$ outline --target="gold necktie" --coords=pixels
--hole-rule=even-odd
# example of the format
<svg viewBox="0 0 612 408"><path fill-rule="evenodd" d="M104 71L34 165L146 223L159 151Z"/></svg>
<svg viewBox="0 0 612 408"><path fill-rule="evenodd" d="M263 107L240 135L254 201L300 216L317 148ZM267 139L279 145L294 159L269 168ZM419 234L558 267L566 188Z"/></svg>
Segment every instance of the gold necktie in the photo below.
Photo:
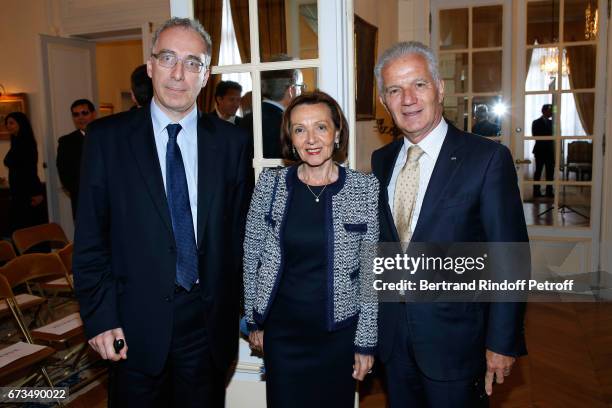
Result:
<svg viewBox="0 0 612 408"><path fill-rule="evenodd" d="M414 145L409 148L406 161L399 174L396 181L395 188L393 208L393 216L400 239L400 241L406 243L410 241L412 235L411 222L419 187L419 181L420 173L418 160L424 152L418 145Z"/></svg>

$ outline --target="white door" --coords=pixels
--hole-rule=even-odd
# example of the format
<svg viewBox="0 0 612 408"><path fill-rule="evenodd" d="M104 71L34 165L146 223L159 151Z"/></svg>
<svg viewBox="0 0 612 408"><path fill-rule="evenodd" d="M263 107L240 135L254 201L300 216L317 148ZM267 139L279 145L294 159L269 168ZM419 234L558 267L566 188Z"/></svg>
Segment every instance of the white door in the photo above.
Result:
<svg viewBox="0 0 612 408"><path fill-rule="evenodd" d="M606 1L588 0L531 0L517 2L517 23L514 37L516 56L515 64L515 101L513 130L514 150L526 219L532 241L546 253L564 248L576 256L574 263L580 267L566 273L584 273L598 270L603 156L602 147L604 119L606 44ZM543 105L553 105L549 131L542 132ZM590 282L597 283L597 276L593 274ZM563 263L572 263L566 258Z"/></svg>
<svg viewBox="0 0 612 408"><path fill-rule="evenodd" d="M95 68L95 43L84 40L53 37L41 35L41 46L43 66L43 78L47 115L46 119L45 150L45 156L48 204L50 221L59 223L64 229L70 240L74 232L70 200L63 191L58 177L56 164L57 142L58 138L75 130L71 117L70 106L75 99L86 98L97 104L97 90Z"/></svg>

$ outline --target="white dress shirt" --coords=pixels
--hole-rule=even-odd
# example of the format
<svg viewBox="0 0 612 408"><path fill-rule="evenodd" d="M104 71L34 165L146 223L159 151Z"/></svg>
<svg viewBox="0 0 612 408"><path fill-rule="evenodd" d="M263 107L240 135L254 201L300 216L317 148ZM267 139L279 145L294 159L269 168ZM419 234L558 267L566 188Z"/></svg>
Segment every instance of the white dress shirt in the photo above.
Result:
<svg viewBox="0 0 612 408"><path fill-rule="evenodd" d="M197 192L198 178L198 160L197 137L197 122L198 118L196 106L192 110L178 122L182 128L177 137L177 143L180 149L184 165L187 182L192 217L194 230L194 235L197 241L197 210L198 196ZM168 139L167 124L177 123L172 120L158 107L153 99L151 102L151 113L155 142L165 189L167 194L166 175L166 154Z"/></svg>
<svg viewBox="0 0 612 408"><path fill-rule="evenodd" d="M417 144L424 152L419 159L419 186L414 209L411 221L411 232L415 230L417 224L426 190L448 129L448 125L443 118L440 123L422 140ZM391 209L393 209L394 198L395 194L395 185L400 171L406 162L408 149L413 145L408 138L404 137L404 143L396 159L391 179L387 188L388 196L388 203Z"/></svg>

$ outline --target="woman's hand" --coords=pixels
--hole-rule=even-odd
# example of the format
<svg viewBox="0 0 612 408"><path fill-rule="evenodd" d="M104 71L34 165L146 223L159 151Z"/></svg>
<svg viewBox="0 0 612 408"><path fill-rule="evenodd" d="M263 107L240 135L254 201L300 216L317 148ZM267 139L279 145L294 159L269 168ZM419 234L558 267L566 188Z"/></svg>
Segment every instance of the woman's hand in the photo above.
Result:
<svg viewBox="0 0 612 408"><path fill-rule="evenodd" d="M43 199L43 195L37 195L32 197L31 198L31 205L32 207L36 207L42 203L44 198Z"/></svg>
<svg viewBox="0 0 612 408"><path fill-rule="evenodd" d="M355 363L353 366L353 373L352 375L355 380L363 381L366 375L371 372L371 369L374 363L374 357L370 355L366 355L355 353Z"/></svg>
<svg viewBox="0 0 612 408"><path fill-rule="evenodd" d="M249 341L251 349L252 349L259 352L263 352L263 340L264 334L263 330L256 330L258 331L254 331L249 334Z"/></svg>

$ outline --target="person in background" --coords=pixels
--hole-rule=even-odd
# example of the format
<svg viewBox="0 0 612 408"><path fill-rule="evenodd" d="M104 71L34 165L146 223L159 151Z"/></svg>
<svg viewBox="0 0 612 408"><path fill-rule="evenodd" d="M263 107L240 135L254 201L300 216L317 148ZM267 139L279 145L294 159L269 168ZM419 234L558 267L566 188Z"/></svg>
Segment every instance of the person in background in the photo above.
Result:
<svg viewBox="0 0 612 408"><path fill-rule="evenodd" d="M299 96L288 105L282 120L282 149L284 157L295 164L280 170L265 170L256 186L247 220L244 248L244 282L246 319L252 347L264 353L268 408L348 408L354 406L355 380L362 380L372 367L377 343L377 297L367 295L373 279L366 267L361 268L360 248L367 243L374 244L378 239L378 183L374 177L340 166L346 157L348 142L348 124L337 102L327 94L317 91Z"/></svg>
<svg viewBox="0 0 612 408"><path fill-rule="evenodd" d="M555 157L554 140L536 140L534 147L532 151L535 157L535 164L534 181L539 181L545 168L547 181L552 181L554 177ZM552 118L553 112L553 108L552 104L544 104L541 109L542 115L537 119L532 122L532 136L553 136L553 123ZM539 184L534 184L533 189L533 198L542 196ZM554 197L553 188L552 184L546 184L546 197Z"/></svg>
<svg viewBox="0 0 612 408"><path fill-rule="evenodd" d="M45 219L43 200L44 200L43 187L37 173L37 164L38 158L37 145L30 121L23 112L12 112L5 116L5 126L10 134L10 148L4 159L4 164L8 169L8 178L10 198L9 216L10 220L11 233L15 230L43 223Z"/></svg>
<svg viewBox="0 0 612 408"><path fill-rule="evenodd" d="M236 115L236 113L240 106L242 87L239 83L232 81L220 81L215 88L215 108L210 114L221 119L236 125L240 124L242 118Z"/></svg>
<svg viewBox="0 0 612 408"><path fill-rule="evenodd" d="M152 81L147 72L146 64L142 64L133 71L130 78L131 82L131 98L135 105L134 108L140 108L149 104L153 96L153 86Z"/></svg>
<svg viewBox="0 0 612 408"><path fill-rule="evenodd" d="M496 124L489 121L489 112L487 104L480 104L476 106L474 114L475 123L472 127L472 133L479 135L488 137L492 137L499 136L500 132L500 126Z"/></svg>
<svg viewBox="0 0 612 408"><path fill-rule="evenodd" d="M264 71L261 74L261 84L263 101L261 105L262 113L262 124L263 158L282 158L281 143L281 124L284 111L293 98L300 95L306 86L303 83L303 75L299 69L284 69L286 70ZM253 136L253 114L245 115L241 126L249 131ZM273 61L285 61L292 59L285 55L278 55L273 58Z"/></svg>
<svg viewBox="0 0 612 408"><path fill-rule="evenodd" d="M58 145L56 162L59 178L65 192L71 200L71 205L73 218L76 218L78 202L79 180L80 176L82 151L87 127L96 117L96 112L94 104L90 101L86 99L80 99L73 102L71 106L71 111L72 119L76 129L74 132L63 136L58 139Z"/></svg>

